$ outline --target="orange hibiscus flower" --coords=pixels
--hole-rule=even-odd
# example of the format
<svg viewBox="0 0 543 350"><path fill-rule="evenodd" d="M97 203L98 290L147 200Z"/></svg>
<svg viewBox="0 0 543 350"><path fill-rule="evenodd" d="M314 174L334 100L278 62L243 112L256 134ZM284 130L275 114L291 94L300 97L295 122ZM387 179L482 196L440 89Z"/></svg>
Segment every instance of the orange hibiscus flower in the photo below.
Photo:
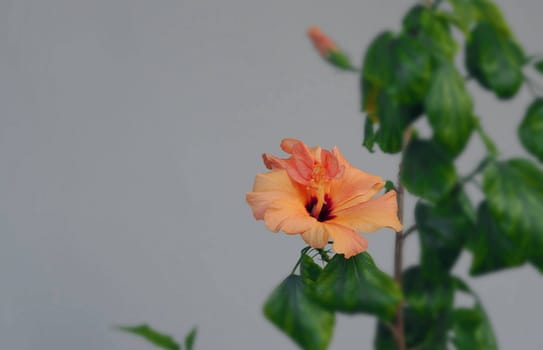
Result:
<svg viewBox="0 0 543 350"><path fill-rule="evenodd" d="M330 151L316 147L310 148L301 141L294 139L283 139L280 147L292 157L284 159L266 154L263 155L264 163L272 171L256 175L252 192L246 193L246 199L252 209L255 219L264 221L267 228L274 232L282 231L288 234L300 234L305 242L313 248L322 248L327 244L329 239L333 239L333 249L348 258L366 250L368 242L356 232L370 233L386 226L400 232L402 225L397 216L396 191L390 191L379 197L374 196L383 189L385 183L380 177L366 173L354 167L344 159L337 148Z"/></svg>

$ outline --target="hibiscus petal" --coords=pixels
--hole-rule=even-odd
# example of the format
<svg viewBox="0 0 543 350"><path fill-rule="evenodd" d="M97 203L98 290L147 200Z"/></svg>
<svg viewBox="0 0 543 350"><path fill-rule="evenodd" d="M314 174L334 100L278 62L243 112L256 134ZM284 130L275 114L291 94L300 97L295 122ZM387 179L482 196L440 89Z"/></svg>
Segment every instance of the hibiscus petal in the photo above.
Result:
<svg viewBox="0 0 543 350"><path fill-rule="evenodd" d="M396 231L400 231L402 227L397 215L397 200L395 191L390 191L385 194L377 198L364 202L358 204L348 208L344 208L333 212L335 216L330 222L347 226L361 232L368 233L373 232L381 228L386 227L392 228Z"/></svg>
<svg viewBox="0 0 543 350"><path fill-rule="evenodd" d="M288 176L285 170L278 170L270 172L258 174L256 175L253 187L253 192L271 192L275 191L280 192L285 192L295 194L299 194L297 189L292 182Z"/></svg>
<svg viewBox="0 0 543 350"><path fill-rule="evenodd" d="M308 230L317 222L315 218L311 217L307 212L303 203L294 199L284 197L273 202L264 214L264 221L267 228L274 232L282 231L288 234L299 234Z"/></svg>
<svg viewBox="0 0 543 350"><path fill-rule="evenodd" d="M383 188L385 183L381 177L369 174L362 171L351 166L347 166L341 178L332 180L330 186L330 195L334 201L334 206L335 210L341 210L369 200Z"/></svg>
<svg viewBox="0 0 543 350"><path fill-rule="evenodd" d="M328 242L329 235L325 228L323 223L316 222L309 230L305 231L302 235L303 240L311 247L319 249L325 247Z"/></svg>
<svg viewBox="0 0 543 350"><path fill-rule="evenodd" d="M273 202L285 196L285 192L250 192L246 194L246 200L251 208L253 213L254 218L257 220L263 220L265 211L270 207Z"/></svg>
<svg viewBox="0 0 543 350"><path fill-rule="evenodd" d="M362 252L366 251L368 246L368 242L365 238L360 236L353 230L348 227L342 225L326 222L324 226L329 235L334 240L333 248L336 253L344 254L345 258L349 258Z"/></svg>

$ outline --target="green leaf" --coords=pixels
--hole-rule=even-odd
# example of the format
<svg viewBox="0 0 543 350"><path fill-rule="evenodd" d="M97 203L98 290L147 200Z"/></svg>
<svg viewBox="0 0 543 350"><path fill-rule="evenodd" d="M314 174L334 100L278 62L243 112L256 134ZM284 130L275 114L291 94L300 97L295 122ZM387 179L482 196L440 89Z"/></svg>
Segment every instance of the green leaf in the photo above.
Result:
<svg viewBox="0 0 543 350"><path fill-rule="evenodd" d="M504 233L497 224L490 213L486 202L483 202L479 205L477 226L471 238L469 246L473 254L473 260L470 270L470 274L474 276L482 275L488 273L498 271L505 268L515 267L524 263L525 259L525 253L516 241Z"/></svg>
<svg viewBox="0 0 543 350"><path fill-rule="evenodd" d="M457 181L457 175L452 160L446 151L445 151L435 142L413 138L408 145L403 158L401 166L401 180L409 192L434 202L436 202L451 192Z"/></svg>
<svg viewBox="0 0 543 350"><path fill-rule="evenodd" d="M543 74L543 60L540 60L540 61L534 64L535 69L542 74Z"/></svg>
<svg viewBox="0 0 543 350"><path fill-rule="evenodd" d="M373 123L371 119L371 117L367 116L365 120L364 131L364 136L363 143L362 145L367 148L369 152L373 153L374 151L373 147L375 142L375 136Z"/></svg>
<svg viewBox="0 0 543 350"><path fill-rule="evenodd" d="M461 30L465 33L469 33L470 28L479 16L479 12L477 7L475 5L473 0L449 0L453 8L455 21L454 24L458 25Z"/></svg>
<svg viewBox="0 0 543 350"><path fill-rule="evenodd" d="M180 345L175 342L173 338L168 335L163 334L155 330L146 324L135 326L124 326L118 327L119 330L137 335L145 339L149 342L155 345L160 348L168 350L179 350L181 349Z"/></svg>
<svg viewBox="0 0 543 350"><path fill-rule="evenodd" d="M387 31L378 34L370 44L367 50L363 61L363 65L361 77L361 89L364 90L363 84L364 80L373 84L378 88L384 88L390 84L393 79L393 72L394 62L391 53L392 49L391 48L394 40L394 36L392 32ZM364 107L363 110L367 110Z"/></svg>
<svg viewBox="0 0 543 350"><path fill-rule="evenodd" d="M405 333L405 341L408 349L425 350L447 350L446 344L447 338L447 332L449 321L447 315L441 315L436 319L432 319L428 317L421 316L408 307L403 310L404 317ZM393 335L388 326L381 321L377 323L376 335L374 341L374 350L397 350Z"/></svg>
<svg viewBox="0 0 543 350"><path fill-rule="evenodd" d="M532 257L530 262L543 274L543 255L539 255L541 256Z"/></svg>
<svg viewBox="0 0 543 350"><path fill-rule="evenodd" d="M498 348L496 339L489 320L481 304L477 303L474 308L460 308L454 311L453 318L453 326L454 334L453 343L457 350L497 350Z"/></svg>
<svg viewBox="0 0 543 350"><path fill-rule="evenodd" d="M400 35L394 42L392 47L393 63L393 73L394 80L388 87L390 90L395 95L399 102L406 104L414 104L422 102L428 90L430 79L432 72L432 64L429 52L419 41L406 35Z"/></svg>
<svg viewBox="0 0 543 350"><path fill-rule="evenodd" d="M488 165L484 173L483 188L487 198L490 213L496 224L511 240L517 242L525 251L527 256L538 257L542 255L543 249L543 221L541 217L543 210L543 172L529 160L519 158L501 162L494 162Z"/></svg>
<svg viewBox="0 0 543 350"><path fill-rule="evenodd" d="M349 58L346 54L340 51L336 50L330 52L326 58L327 61L337 68L344 70L351 71L356 71Z"/></svg>
<svg viewBox="0 0 543 350"><path fill-rule="evenodd" d="M263 310L266 318L286 334L302 348L306 350L323 350L327 348L332 336L335 318L333 313L323 308L312 300L304 291L305 288L301 277L296 275L290 275L275 289L265 303Z"/></svg>
<svg viewBox="0 0 543 350"><path fill-rule="evenodd" d="M309 281L315 282L322 271L322 269L308 254L303 254L300 266L300 272L301 276L305 283Z"/></svg>
<svg viewBox="0 0 543 350"><path fill-rule="evenodd" d="M425 109L427 113L429 121L434 131L434 139L440 144L453 156L458 155L464 148L471 134L473 127L473 103L470 95L466 89L464 81L451 62L442 61L440 66L437 70L432 79L430 88L425 100Z"/></svg>
<svg viewBox="0 0 543 350"><path fill-rule="evenodd" d="M525 62L524 54L520 46L510 37L505 35L489 22L480 22L472 32L470 37L467 41L466 48L466 65L469 72L482 86L493 91L498 98L505 99L513 97L518 91L523 82L523 78L522 67Z"/></svg>
<svg viewBox="0 0 543 350"><path fill-rule="evenodd" d="M396 282L388 275L378 269L369 254L365 252L347 259L341 254L336 254L326 266L315 284L315 297L321 305L333 310L349 313L356 313L360 312L372 314L386 320L392 319L401 300L401 292Z"/></svg>
<svg viewBox="0 0 543 350"><path fill-rule="evenodd" d="M543 162L543 98L539 98L531 104L526 113L523 120L519 126L518 133L520 140L526 150L538 158L540 162Z"/></svg>
<svg viewBox="0 0 543 350"><path fill-rule="evenodd" d="M477 9L477 15L479 21L485 21L492 25L501 35L511 38L513 38L513 34L500 8L493 2L489 0L472 0L473 4Z"/></svg>
<svg viewBox="0 0 543 350"><path fill-rule="evenodd" d="M415 215L421 246L421 265L422 273L429 278L438 279L447 275L457 260L468 236L473 232L474 226L473 218L474 212L470 202L464 192L458 190L452 196L434 205L420 201L416 204Z"/></svg>
<svg viewBox="0 0 543 350"><path fill-rule="evenodd" d="M402 279L405 298L410 308L416 313L428 318L437 319L439 315L447 312L452 308L454 297L454 285L453 281L449 275L445 274L438 279L430 278L423 274L420 266L413 266L404 271Z"/></svg>
<svg viewBox="0 0 543 350"><path fill-rule="evenodd" d="M428 51L432 56L443 56L449 58L454 57L458 47L451 34L449 26L446 19L439 16L436 11L427 7L420 5L416 5L406 15L403 20L403 26L405 31L411 36L416 38Z"/></svg>
<svg viewBox="0 0 543 350"><path fill-rule="evenodd" d="M185 338L184 343L186 350L193 350L193 348L197 334L197 328L195 327L187 334Z"/></svg>

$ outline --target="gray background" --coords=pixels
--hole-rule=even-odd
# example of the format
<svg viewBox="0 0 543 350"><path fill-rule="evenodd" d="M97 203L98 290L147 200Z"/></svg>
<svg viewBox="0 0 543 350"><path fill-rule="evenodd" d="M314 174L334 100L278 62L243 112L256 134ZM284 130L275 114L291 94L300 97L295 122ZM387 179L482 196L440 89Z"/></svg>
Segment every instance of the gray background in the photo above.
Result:
<svg viewBox="0 0 543 350"><path fill-rule="evenodd" d="M398 29L400 18L413 1L349 0L200 1L196 0L0 0L0 348L13 350L54 349L151 349L138 339L112 331L112 325L147 322L180 338L194 325L199 325L198 349L295 349L294 345L261 316L261 306L270 291L290 270L304 244L300 238L268 233L261 222L254 222L244 198L256 173L264 170L259 154L265 151L278 154L281 137L299 137L311 145L338 146L355 165L386 178L395 178L398 156L370 154L361 148L362 119L358 111L357 76L334 71L320 60L305 37L306 27L317 23L359 62L364 49L378 32L387 28ZM543 279L532 267L525 267L469 281L483 298L503 349L543 349L541 326ZM502 103L470 82L470 89L477 95L476 108L505 157L523 154L514 131L531 96L525 88L512 103ZM508 19L528 52L541 52L543 2L536 0L501 1ZM373 318L340 316L331 349L370 348L374 327ZM384 271L392 271L393 232L383 231L370 236L370 252ZM469 150L457 162L464 174L483 153L480 141L473 136ZM408 240L406 262L417 261L417 237ZM465 252L455 271L464 276L472 257ZM413 200L408 198L406 224L412 223Z"/></svg>

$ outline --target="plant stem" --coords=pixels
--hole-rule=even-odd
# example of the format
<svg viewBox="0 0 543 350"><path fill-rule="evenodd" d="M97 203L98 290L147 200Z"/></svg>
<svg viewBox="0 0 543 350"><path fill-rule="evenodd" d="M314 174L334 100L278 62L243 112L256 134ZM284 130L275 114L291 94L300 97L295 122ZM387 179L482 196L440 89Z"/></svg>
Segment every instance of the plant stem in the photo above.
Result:
<svg viewBox="0 0 543 350"><path fill-rule="evenodd" d="M402 274L403 252L403 229L396 233L395 240L394 263L394 277L401 290L402 286ZM397 350L406 350L405 343L404 323L403 310L403 300L398 307L393 328L393 333L395 338ZM404 203L404 187L401 181L401 175L402 161L400 161L398 176L397 194L398 208L398 218L403 225ZM412 131L410 128L405 130L403 137L402 148L402 160L407 145L411 136Z"/></svg>

